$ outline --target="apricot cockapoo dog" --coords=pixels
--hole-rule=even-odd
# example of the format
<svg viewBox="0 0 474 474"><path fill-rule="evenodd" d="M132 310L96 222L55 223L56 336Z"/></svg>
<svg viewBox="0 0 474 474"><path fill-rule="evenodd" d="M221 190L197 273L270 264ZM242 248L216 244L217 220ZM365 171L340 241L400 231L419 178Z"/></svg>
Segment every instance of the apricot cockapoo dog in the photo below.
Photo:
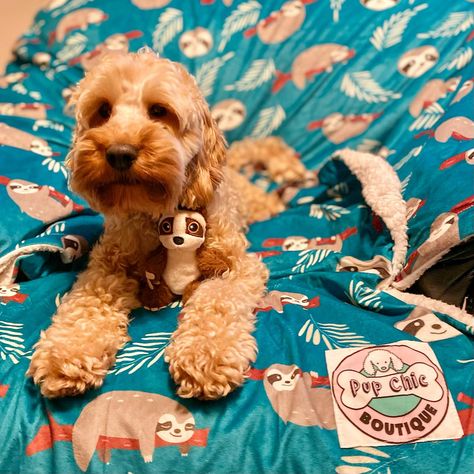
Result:
<svg viewBox="0 0 474 474"><path fill-rule="evenodd" d="M267 194L252 185L226 164L225 142L193 77L179 64L158 57L149 52L113 56L92 69L78 85L71 99L75 105L77 122L72 149L68 158L71 188L86 199L94 209L105 214L105 232L91 252L88 266L58 307L51 326L43 332L36 346L28 373L41 388L42 394L48 397L75 395L100 386L115 360L116 352L129 340L127 329L129 313L140 304L137 298L139 271L145 258L159 243L157 223L162 213L172 211L178 207L204 210L207 217L207 247L225 252L233 267L221 276L204 281L191 296L182 310L182 317L166 351L170 372L177 385L179 396L211 399L224 396L243 382L249 365L256 358L256 343L252 334L254 327L254 309L264 293L268 272L258 257L245 252L248 245L242 230L247 222L266 218L284 208L276 194ZM276 137L257 141L245 140L230 147L228 161L239 166L253 161L265 164L269 175L280 181L303 178L305 170L291 149Z"/></svg>

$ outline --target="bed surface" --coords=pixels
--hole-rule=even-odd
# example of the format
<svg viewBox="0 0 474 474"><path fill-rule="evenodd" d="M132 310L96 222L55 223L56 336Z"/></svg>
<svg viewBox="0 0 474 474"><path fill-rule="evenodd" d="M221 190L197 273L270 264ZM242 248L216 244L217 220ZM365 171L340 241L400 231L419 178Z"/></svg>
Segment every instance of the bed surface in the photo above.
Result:
<svg viewBox="0 0 474 474"><path fill-rule="evenodd" d="M408 227L409 246L405 272L397 284L400 289L425 268L423 260L436 218L450 212L456 221L457 241L468 240L474 233L472 66L472 3L406 0L264 2L227 0L203 1L153 0L55 0L35 18L33 26L16 44L17 59L0 80L0 325L0 472L9 473L260 473L404 473L471 473L474 449L473 438L474 355L472 318L419 308L377 288L393 257L393 238L384 220L376 215L363 197L361 183L342 160L332 158L344 147L378 153L394 168L402 182L404 198L415 206ZM258 358L244 387L215 403L178 399L162 355L176 326L180 307L177 303L154 314L143 309L133 311L130 327L131 341L121 351L102 388L80 397L52 401L42 398L33 383L24 377L34 344L87 260L87 252L101 233L103 220L68 189L65 162L74 121L67 100L71 88L107 47L135 51L147 43L164 56L182 62L194 74L229 142L248 136L280 135L298 152L311 173L305 182L281 190L289 209L272 219L252 225L248 233L252 251L260 253L271 272L268 291L257 312ZM374 447L340 448L334 427L327 415L332 410L325 350L365 347L407 341L427 341L438 359L465 432L461 439ZM150 421L170 413L186 434L180 441L153 433L154 461L145 463L139 440ZM244 170L256 183L268 190L278 187L262 172ZM274 374L298 380L288 392L268 380ZM122 425L122 437L101 436L100 423Z"/></svg>

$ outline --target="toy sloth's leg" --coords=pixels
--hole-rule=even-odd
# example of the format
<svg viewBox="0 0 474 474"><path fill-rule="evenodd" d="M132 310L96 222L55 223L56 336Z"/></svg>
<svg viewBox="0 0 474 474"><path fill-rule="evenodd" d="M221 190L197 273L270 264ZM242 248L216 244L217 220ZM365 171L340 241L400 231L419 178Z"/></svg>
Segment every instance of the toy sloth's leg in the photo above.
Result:
<svg viewBox="0 0 474 474"><path fill-rule="evenodd" d="M159 284L152 289L148 287L143 288L140 294L140 300L143 305L145 309L148 309L152 311L156 311L162 307L166 306L173 302L176 298L176 296L170 289L163 280Z"/></svg>

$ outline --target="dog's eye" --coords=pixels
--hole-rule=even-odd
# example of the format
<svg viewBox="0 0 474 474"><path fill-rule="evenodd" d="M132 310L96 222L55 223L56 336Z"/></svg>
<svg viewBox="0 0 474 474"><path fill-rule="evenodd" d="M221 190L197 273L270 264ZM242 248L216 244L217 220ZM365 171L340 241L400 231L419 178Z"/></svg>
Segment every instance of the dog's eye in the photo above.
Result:
<svg viewBox="0 0 474 474"><path fill-rule="evenodd" d="M98 110L98 113L101 118L106 119L110 118L111 112L111 105L107 102L103 102L100 106Z"/></svg>
<svg viewBox="0 0 474 474"><path fill-rule="evenodd" d="M167 115L167 109L159 104L155 104L150 107L148 112L151 119L156 119L164 117Z"/></svg>
<svg viewBox="0 0 474 474"><path fill-rule="evenodd" d="M197 233L199 229L199 224L195 222L191 222L188 226L188 229L190 233Z"/></svg>

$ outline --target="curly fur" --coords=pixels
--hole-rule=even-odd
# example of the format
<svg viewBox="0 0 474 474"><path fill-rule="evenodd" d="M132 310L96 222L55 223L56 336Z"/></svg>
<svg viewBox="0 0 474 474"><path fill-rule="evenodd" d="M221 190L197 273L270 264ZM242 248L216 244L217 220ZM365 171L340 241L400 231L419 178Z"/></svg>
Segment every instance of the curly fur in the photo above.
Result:
<svg viewBox="0 0 474 474"><path fill-rule="evenodd" d="M178 386L177 393L183 397L218 398L242 384L249 365L255 360L257 347L252 332L254 328L254 310L263 294L268 274L266 267L258 258L246 252L248 244L242 231L248 221L267 218L284 207L276 195L267 196L226 165L225 143L193 78L180 65L148 53L117 56L112 60L105 59L85 76L73 94L77 123L73 145L68 161L71 172L71 187L105 216L105 230L99 242L91 251L89 264L58 308L50 327L42 333L33 355L28 373L40 387L46 397L76 395L100 386L118 351L129 338L127 332L129 311L138 306L139 269L158 241L157 221L163 212L173 210L179 205L205 211L208 227L206 247L224 254L231 263L231 270L204 282L192 293L185 305L179 323L166 352L171 374ZM263 161L282 160L289 171L301 167L293 151L277 138L265 143L253 142L262 153ZM138 151L137 159L127 173L117 171L106 162L106 151L109 146L122 143L133 145ZM157 119L149 114L152 103L166 107L167 115ZM239 153L247 153L252 142L247 142L245 149L234 149L233 155L237 162ZM104 118L100 110L103 103L110 104L110 115ZM285 173L278 171L279 180L285 178ZM271 153L264 152L271 142Z"/></svg>

